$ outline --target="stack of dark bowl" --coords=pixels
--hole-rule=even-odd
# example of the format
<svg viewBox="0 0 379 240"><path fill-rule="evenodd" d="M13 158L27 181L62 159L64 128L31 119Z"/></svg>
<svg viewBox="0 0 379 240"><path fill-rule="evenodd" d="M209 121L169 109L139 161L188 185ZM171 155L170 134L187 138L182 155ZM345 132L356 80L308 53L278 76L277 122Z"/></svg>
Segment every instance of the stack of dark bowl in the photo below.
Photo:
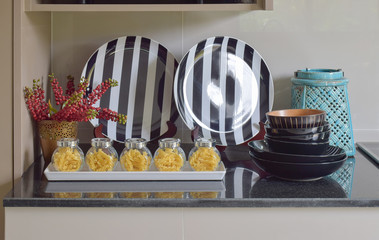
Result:
<svg viewBox="0 0 379 240"><path fill-rule="evenodd" d="M326 119L326 114L324 110L310 109L288 109L284 110L274 111L266 113L268 121L265 126L266 134L264 140L251 141L249 144L251 156L256 165L266 172L277 177L290 180L314 180L328 175L336 171L343 165L347 158L345 151L341 148L329 145L330 126Z"/></svg>

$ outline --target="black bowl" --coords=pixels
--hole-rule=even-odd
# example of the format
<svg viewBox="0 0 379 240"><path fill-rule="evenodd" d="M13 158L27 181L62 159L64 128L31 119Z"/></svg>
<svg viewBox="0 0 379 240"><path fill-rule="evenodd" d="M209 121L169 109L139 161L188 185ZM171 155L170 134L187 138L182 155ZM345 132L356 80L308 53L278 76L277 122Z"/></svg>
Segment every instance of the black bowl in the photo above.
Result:
<svg viewBox="0 0 379 240"><path fill-rule="evenodd" d="M266 135L272 139L275 139L283 141L294 142L299 142L314 143L318 143L325 142L329 141L330 131L330 130L327 131L318 133L301 135L286 136L276 135L270 135L268 134Z"/></svg>
<svg viewBox="0 0 379 240"><path fill-rule="evenodd" d="M250 155L255 164L264 171L278 178L289 180L304 181L316 180L333 173L339 169L344 164L347 159L347 155L343 159L331 162L315 163L293 163L273 161L259 158L250 153Z"/></svg>
<svg viewBox="0 0 379 240"><path fill-rule="evenodd" d="M265 128L266 134L270 135L271 136L287 136L300 135L304 135L318 133L324 132L330 130L330 125L328 122L324 122L322 126L310 128L287 128L289 129L283 128L275 128L271 127L269 123L265 124Z"/></svg>
<svg viewBox="0 0 379 240"><path fill-rule="evenodd" d="M337 161L342 159L346 157L345 151L341 148L334 146L329 146L324 154L320 155L305 155L291 154L279 153L270 151L268 144L265 140L256 140L248 143L251 153L258 158L274 161L280 162L301 163L317 163Z"/></svg>
<svg viewBox="0 0 379 240"><path fill-rule="evenodd" d="M325 154L329 146L329 141L325 142L316 143L296 142L283 141L281 140L273 139L267 136L264 137L269 147L270 151L276 152L279 153L296 154L307 155L320 155Z"/></svg>

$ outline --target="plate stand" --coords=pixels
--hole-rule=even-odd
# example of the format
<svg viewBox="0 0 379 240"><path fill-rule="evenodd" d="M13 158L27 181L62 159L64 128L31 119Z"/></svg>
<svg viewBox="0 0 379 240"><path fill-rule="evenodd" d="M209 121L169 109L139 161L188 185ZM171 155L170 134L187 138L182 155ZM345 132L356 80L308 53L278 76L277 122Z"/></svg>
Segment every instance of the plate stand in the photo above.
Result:
<svg viewBox="0 0 379 240"><path fill-rule="evenodd" d="M265 131L264 124L263 122L259 122L260 129L257 135L256 135L251 139L239 145L243 145L248 146L248 144L250 141L259 140L263 140L266 132ZM199 126L196 126L194 130L191 131L191 137L192 141L197 138L199 137ZM222 152L228 147L226 146L222 146L216 145L216 148L221 152Z"/></svg>

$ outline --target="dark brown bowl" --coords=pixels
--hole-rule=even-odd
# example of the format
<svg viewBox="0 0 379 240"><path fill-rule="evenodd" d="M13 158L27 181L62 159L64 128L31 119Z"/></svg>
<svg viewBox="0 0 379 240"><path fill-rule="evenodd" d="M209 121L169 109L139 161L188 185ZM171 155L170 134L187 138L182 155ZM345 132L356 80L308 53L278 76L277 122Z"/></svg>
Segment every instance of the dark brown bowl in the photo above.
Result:
<svg viewBox="0 0 379 240"><path fill-rule="evenodd" d="M270 150L271 151L279 153L295 154L308 155L320 155L325 154L325 153L329 146L329 141L325 142L317 143L312 143L292 142L279 140L270 138L271 137L265 136L264 138L266 141Z"/></svg>
<svg viewBox="0 0 379 240"><path fill-rule="evenodd" d="M326 112L322 110L314 109L286 109L282 110L267 112L266 115L267 119L271 127L276 128L312 128L320 126L324 124L326 117Z"/></svg>

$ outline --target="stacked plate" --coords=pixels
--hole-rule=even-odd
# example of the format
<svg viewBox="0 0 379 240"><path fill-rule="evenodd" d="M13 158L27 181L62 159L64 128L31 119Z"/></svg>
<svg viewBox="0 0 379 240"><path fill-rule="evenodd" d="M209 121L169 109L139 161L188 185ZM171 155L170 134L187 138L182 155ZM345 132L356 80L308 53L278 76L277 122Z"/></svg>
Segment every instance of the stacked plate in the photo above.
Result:
<svg viewBox="0 0 379 240"><path fill-rule="evenodd" d="M317 179L330 174L336 171L343 165L347 158L345 151L341 148L329 145L330 128L329 124L325 120L326 115L324 111L311 109L291 109L269 112L266 114L268 121L265 127L266 133L264 140L253 141L249 143L250 150L250 154L256 164L265 171L277 177L292 180L310 180Z"/></svg>

